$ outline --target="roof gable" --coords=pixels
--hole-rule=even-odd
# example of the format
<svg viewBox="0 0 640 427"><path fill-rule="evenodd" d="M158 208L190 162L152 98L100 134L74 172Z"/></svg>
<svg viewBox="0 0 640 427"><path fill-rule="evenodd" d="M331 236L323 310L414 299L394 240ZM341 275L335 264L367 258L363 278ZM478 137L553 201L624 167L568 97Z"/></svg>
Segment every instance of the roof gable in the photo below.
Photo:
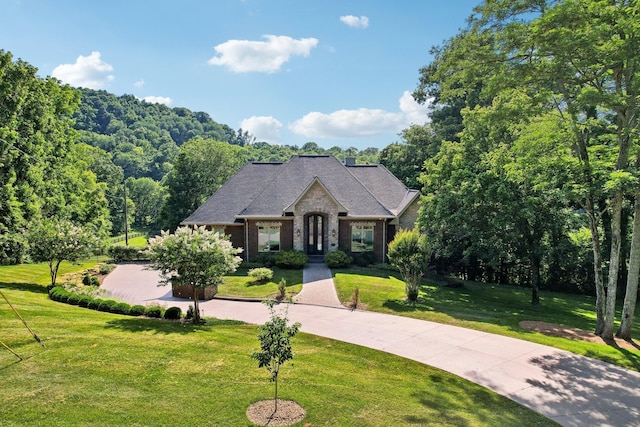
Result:
<svg viewBox="0 0 640 427"><path fill-rule="evenodd" d="M241 218L279 217L292 210L295 206L316 183L335 201L340 211L351 217L388 218L396 217L415 197L415 190L409 190L383 166L346 166L333 156L327 155L299 155L284 163L249 163L242 168L187 219L182 223L187 224L230 224Z"/></svg>
<svg viewBox="0 0 640 427"><path fill-rule="evenodd" d="M318 185L337 206L339 213L348 213L348 209L339 202L337 200L326 187L318 177L314 177L313 181L309 184L305 190L301 193L291 205L287 206L284 210L285 213L289 212L294 213L296 206L309 192L314 186Z"/></svg>

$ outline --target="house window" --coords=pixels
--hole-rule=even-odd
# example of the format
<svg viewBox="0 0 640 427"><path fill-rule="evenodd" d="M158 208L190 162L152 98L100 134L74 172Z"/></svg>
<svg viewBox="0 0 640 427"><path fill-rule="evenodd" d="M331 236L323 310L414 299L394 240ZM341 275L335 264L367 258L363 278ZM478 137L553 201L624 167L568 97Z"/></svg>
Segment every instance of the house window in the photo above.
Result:
<svg viewBox="0 0 640 427"><path fill-rule="evenodd" d="M352 224L351 251L358 253L362 252L373 251L374 247L374 228L373 224L368 223L366 224Z"/></svg>
<svg viewBox="0 0 640 427"><path fill-rule="evenodd" d="M263 224L258 226L258 252L276 252L280 251L280 225L268 224Z"/></svg>

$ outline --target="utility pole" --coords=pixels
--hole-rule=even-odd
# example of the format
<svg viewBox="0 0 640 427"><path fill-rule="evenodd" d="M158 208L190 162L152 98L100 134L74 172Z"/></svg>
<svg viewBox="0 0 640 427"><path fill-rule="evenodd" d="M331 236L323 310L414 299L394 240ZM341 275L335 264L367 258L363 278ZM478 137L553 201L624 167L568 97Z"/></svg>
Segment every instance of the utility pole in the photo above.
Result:
<svg viewBox="0 0 640 427"><path fill-rule="evenodd" d="M125 241L125 245L128 246L128 225L127 204L126 185L126 181L123 177L124 202L124 221Z"/></svg>

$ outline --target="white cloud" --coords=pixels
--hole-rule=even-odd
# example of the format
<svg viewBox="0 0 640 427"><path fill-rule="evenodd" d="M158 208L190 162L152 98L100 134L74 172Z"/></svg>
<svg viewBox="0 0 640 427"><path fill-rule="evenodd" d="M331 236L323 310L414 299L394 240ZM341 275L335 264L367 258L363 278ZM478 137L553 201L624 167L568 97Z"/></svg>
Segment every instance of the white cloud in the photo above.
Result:
<svg viewBox="0 0 640 427"><path fill-rule="evenodd" d="M141 78L141 79L135 82L134 85L135 87L139 88L143 87L145 83L144 81L145 80Z"/></svg>
<svg viewBox="0 0 640 427"><path fill-rule="evenodd" d="M172 99L170 97L152 96L147 96L143 98L142 98L145 102L152 103L163 104L168 106L172 103Z"/></svg>
<svg viewBox="0 0 640 427"><path fill-rule="evenodd" d="M341 110L328 114L317 112L311 112L293 123L289 127L292 132L311 138L347 138L371 136L382 133L399 131L402 127L403 121L403 115L399 113L393 113L378 109L361 108L356 110Z"/></svg>
<svg viewBox="0 0 640 427"><path fill-rule="evenodd" d="M242 130L247 131L257 139L255 140L261 142L263 141L272 144L280 144L281 140L280 131L282 127L282 123L273 117L269 116L252 116L242 121L240 126Z"/></svg>
<svg viewBox="0 0 640 427"><path fill-rule="evenodd" d="M317 46L318 42L316 38L295 39L285 36L266 35L262 37L267 41L231 40L213 47L218 54L207 62L212 65L219 65L228 67L231 71L239 73L246 72L260 72L273 73L279 71L282 65L289 60L291 56L309 56L311 49Z"/></svg>
<svg viewBox="0 0 640 427"><path fill-rule="evenodd" d="M94 89L100 89L105 87L107 83L114 80L114 76L110 74L113 70L113 66L103 61L100 52L94 51L88 56L84 56L80 55L77 59L75 64L62 64L57 66L52 72L52 76L60 80L73 86Z"/></svg>
<svg viewBox="0 0 640 427"><path fill-rule="evenodd" d="M359 17L351 15L346 15L339 18L341 22L342 22L350 27L355 28L361 28L363 29L368 27L369 21L368 17L364 16Z"/></svg>
<svg viewBox="0 0 640 427"><path fill-rule="evenodd" d="M390 112L379 109L362 108L355 110L341 110L328 114L317 112L311 112L291 124L289 128L292 132L309 138L328 138L333 139L367 137L387 133L396 133L414 124L423 125L427 120L427 114L428 106L421 105L414 101L410 92L405 91L399 100L400 112Z"/></svg>
<svg viewBox="0 0 640 427"><path fill-rule="evenodd" d="M405 91L399 101L399 108L405 115L407 124L411 125L412 124L422 125L428 121L427 115L431 106L431 99L427 100L423 105L417 102L409 91Z"/></svg>

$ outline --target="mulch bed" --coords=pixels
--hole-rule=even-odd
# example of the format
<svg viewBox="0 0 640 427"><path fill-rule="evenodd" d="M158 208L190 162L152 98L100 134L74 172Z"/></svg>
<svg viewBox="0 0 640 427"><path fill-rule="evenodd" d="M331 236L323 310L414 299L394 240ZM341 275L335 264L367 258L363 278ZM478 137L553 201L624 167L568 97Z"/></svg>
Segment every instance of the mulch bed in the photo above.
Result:
<svg viewBox="0 0 640 427"><path fill-rule="evenodd" d="M278 410L274 413L275 404L275 400L265 400L254 403L247 409L246 414L249 420L253 423L260 426L286 426L294 424L302 420L306 414L305 410L298 404L294 401L278 399Z"/></svg>

